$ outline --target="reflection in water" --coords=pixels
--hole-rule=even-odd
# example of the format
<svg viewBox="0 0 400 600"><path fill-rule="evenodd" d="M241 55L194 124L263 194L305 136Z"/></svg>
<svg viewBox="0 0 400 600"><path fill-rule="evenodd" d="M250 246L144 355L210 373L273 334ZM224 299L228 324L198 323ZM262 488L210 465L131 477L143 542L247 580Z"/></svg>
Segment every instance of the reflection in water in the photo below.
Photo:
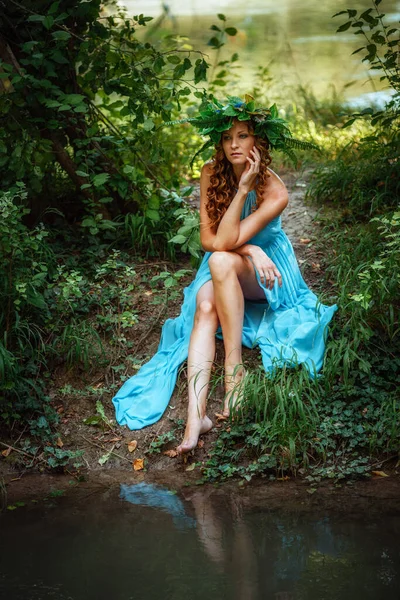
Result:
<svg viewBox="0 0 400 600"><path fill-rule="evenodd" d="M385 541L384 547L380 545L380 527L374 522L354 522L327 516L315 519L303 515L274 511L253 512L244 510L240 496L216 494L213 489L199 489L187 496L185 503L162 487L150 484L121 485L121 497L128 501L162 509L170 513L179 526L195 527L198 538L207 556L217 567L219 573L229 574L232 598L239 600L272 597L276 600L352 599L362 592L362 598L378 598L381 589L386 599L395 598L399 584L399 551ZM374 569L365 571L367 565L374 565ZM400 524L397 518L394 525L399 530ZM189 517L188 513L194 514L195 518ZM387 532L382 536L386 541Z"/></svg>
<svg viewBox="0 0 400 600"><path fill-rule="evenodd" d="M348 0L275 0L218 0L192 0L188 2L177 0L166 0L170 12L151 38L151 22L146 30L150 41L156 41L160 31L188 36L194 47L205 52L213 63L215 56L206 45L211 36L210 26L218 22L216 13L225 12L230 26L234 25L240 31L221 49L220 60L226 60L235 52L239 53L241 68L240 78L235 85L236 91L246 91L254 85L257 66L268 67L273 79L268 85L269 99L293 98L293 88L310 84L317 96L330 95L332 84L347 99L382 89L382 84L379 79L381 71L368 70L368 64L361 61L360 54L352 55L353 51L360 47L360 36L352 35L352 30L337 35L336 29L345 21L345 17L332 18L333 14L348 8ZM130 15L143 13L155 16L161 15L163 2L156 0L121 0ZM386 22L395 21L400 5L399 0L385 0ZM370 1L353 0L352 8L364 10L372 5Z"/></svg>
<svg viewBox="0 0 400 600"><path fill-rule="evenodd" d="M157 508L172 515L175 526L179 528L191 527L195 526L195 521L186 515L183 503L175 493L162 486L142 482L142 483L130 485L125 484L121 484L120 493L120 498L133 504Z"/></svg>
<svg viewBox="0 0 400 600"><path fill-rule="evenodd" d="M206 600L352 600L360 598L364 600L398 600L400 561L398 541L400 530L400 516L383 515L378 518L332 514L316 516L309 512L286 511L284 501L278 509L268 510L268 499L263 509L253 507L250 497L232 493L226 488L188 488L182 497L162 486L143 482L135 485L125 485L82 497L60 498L57 506L36 505L0 514L1 550L0 559L0 597L9 600L103 600Z"/></svg>

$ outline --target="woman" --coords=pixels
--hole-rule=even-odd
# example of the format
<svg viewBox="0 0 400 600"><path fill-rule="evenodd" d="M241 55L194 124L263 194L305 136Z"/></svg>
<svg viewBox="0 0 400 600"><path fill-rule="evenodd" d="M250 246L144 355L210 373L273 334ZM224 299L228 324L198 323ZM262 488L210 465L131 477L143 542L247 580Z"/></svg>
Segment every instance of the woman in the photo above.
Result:
<svg viewBox="0 0 400 600"><path fill-rule="evenodd" d="M312 376L322 367L326 328L337 306L324 307L309 289L301 276L291 244L281 228L280 215L288 203L287 190L280 178L267 167L271 161L268 148L279 148L291 152L290 147L303 143L293 140L285 122L279 118L275 105L269 109L256 108L253 99L247 96L245 100L229 96L226 105L214 100L204 102L199 117L190 121L211 138L205 145L216 144L215 159L203 167L201 177L200 233L202 246L206 252L195 279L185 291L181 314L165 323L157 353L136 375L125 383L114 398L118 422L137 430L161 418L172 394L180 364L187 358L189 389L188 417L183 441L177 449L183 454L196 447L200 435L210 430L213 424L206 414L206 401L211 369L215 353L215 335L220 324L225 348L225 399L223 413L226 418L240 400L243 375L241 344L251 347L257 344L260 348L265 369L271 371L278 366L304 363Z"/></svg>

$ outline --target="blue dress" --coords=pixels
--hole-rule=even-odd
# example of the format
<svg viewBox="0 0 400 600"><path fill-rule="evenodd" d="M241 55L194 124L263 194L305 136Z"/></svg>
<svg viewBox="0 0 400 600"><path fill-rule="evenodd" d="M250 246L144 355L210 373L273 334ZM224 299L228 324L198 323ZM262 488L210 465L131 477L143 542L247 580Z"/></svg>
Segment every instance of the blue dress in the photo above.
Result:
<svg viewBox="0 0 400 600"><path fill-rule="evenodd" d="M264 287L256 270L256 277L265 294L266 302L246 300L243 326L242 343L249 348L259 346L266 373L285 364L293 366L303 363L308 369L311 377L315 377L322 366L328 325L338 306L324 306L305 283L300 272L292 245L281 227L281 217L279 216L247 242L261 247L275 264L282 276L282 288L276 280L272 291ZM118 423L134 430L153 424L161 418L169 402L175 386L179 367L187 358L196 307L196 296L201 287L212 278L208 264L211 252L206 252L194 280L184 291L184 298L180 315L174 319L168 319L163 326L160 343L156 354L132 377L125 382L113 399ZM250 215L256 202L256 193L253 189L247 196L242 211L241 220Z"/></svg>

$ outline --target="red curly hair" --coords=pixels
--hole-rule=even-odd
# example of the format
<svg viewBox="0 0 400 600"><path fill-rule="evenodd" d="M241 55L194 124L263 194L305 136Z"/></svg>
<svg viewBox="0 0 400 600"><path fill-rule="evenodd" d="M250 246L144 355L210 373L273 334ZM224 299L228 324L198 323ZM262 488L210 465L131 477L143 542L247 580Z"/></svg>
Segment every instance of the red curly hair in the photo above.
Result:
<svg viewBox="0 0 400 600"><path fill-rule="evenodd" d="M206 210L211 222L211 227L217 227L230 204L235 194L237 187L237 182L231 164L226 157L222 147L222 143L220 141L215 148L216 151L213 157L211 165L212 171L210 179L210 185L207 190L207 197ZM256 209L261 205L267 181L270 176L267 167L271 164L272 159L269 153L269 146L268 141L255 135L255 145L261 155L260 168L256 190L257 200ZM251 121L245 121L248 125L250 135L254 135L254 129Z"/></svg>

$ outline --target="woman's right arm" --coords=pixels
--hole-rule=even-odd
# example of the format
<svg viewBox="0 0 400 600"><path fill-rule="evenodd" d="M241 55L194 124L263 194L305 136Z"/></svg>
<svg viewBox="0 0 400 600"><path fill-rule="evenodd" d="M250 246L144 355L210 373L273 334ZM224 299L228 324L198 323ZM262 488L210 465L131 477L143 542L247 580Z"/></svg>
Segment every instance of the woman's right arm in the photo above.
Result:
<svg viewBox="0 0 400 600"><path fill-rule="evenodd" d="M260 247L249 243L246 243L232 251L251 259L254 265L259 274L261 281L265 281L265 286L273 287L275 278L277 278L280 286L282 285L282 280L281 275L273 262ZM200 233L201 245L205 251L215 252L214 243L216 234L206 210L207 196L207 191L210 184L210 179L212 172L212 166L208 163L203 166L200 181Z"/></svg>
<svg viewBox="0 0 400 600"><path fill-rule="evenodd" d="M213 245L216 235L215 227L212 227L212 225L206 209L207 199L207 191L210 184L210 180L212 172L212 167L210 163L206 163L202 168L200 180L200 236L201 244L204 250L212 252L214 251Z"/></svg>

